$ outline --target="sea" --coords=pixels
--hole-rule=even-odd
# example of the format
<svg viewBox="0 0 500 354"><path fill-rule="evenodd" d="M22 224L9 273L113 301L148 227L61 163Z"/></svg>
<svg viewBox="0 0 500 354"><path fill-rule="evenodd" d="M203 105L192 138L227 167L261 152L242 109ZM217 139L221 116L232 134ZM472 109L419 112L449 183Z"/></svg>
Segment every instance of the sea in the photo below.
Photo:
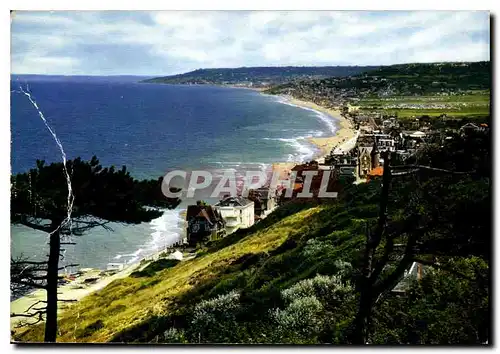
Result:
<svg viewBox="0 0 500 354"><path fill-rule="evenodd" d="M306 138L333 135L338 128L336 119L318 111L296 106L283 97L262 94L256 90L202 85L173 85L140 83L141 77L108 77L13 75L11 79L11 174L24 172L34 167L37 159L48 162L62 162L61 150L39 114L43 114L47 124L59 139L68 159L79 157L89 159L95 154L103 166L125 166L136 179L157 178L172 170L185 169L207 169L221 171L229 169L264 169L276 162L302 162L311 160L318 151ZM65 245L63 264L75 263L85 267L105 269L108 263L134 263L179 241L184 230L182 213L189 201L183 201L175 210L165 210L161 218L137 225L110 224L112 230L96 228L73 240L77 245ZM13 257L22 256L35 260L44 260L48 252L47 234L22 226L11 224L11 253ZM29 93L37 104L38 112L23 91Z"/></svg>

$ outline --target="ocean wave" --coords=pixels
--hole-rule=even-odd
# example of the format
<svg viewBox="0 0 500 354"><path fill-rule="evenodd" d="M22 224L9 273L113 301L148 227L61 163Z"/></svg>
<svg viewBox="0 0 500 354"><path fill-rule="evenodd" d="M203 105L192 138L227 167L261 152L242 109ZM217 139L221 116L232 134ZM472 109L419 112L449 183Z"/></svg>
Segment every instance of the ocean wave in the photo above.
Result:
<svg viewBox="0 0 500 354"><path fill-rule="evenodd" d="M315 147L310 143L306 140L309 136L301 136L293 138L273 138L271 139L283 142L287 145L291 147L295 150L295 153L288 154L287 158L287 162L297 162L302 163L311 160L317 151Z"/></svg>
<svg viewBox="0 0 500 354"><path fill-rule="evenodd" d="M124 258L129 258L124 261L125 264L131 264L136 262L144 257L167 248L177 242L182 241L183 230L182 225L183 220L181 216L182 211L176 210L164 210L162 216L156 219L152 220L149 224L151 232L150 235L150 239L133 253L125 254L119 254L114 257L115 260L120 260Z"/></svg>
<svg viewBox="0 0 500 354"><path fill-rule="evenodd" d="M158 218L151 221L150 223L150 227L153 232L151 234L152 239L149 241L148 245L151 249L156 250L168 247L182 240L182 228L181 226L182 222L181 211L173 209L175 210L164 210L163 215Z"/></svg>
<svg viewBox="0 0 500 354"><path fill-rule="evenodd" d="M271 163L257 162L212 162L215 164L219 165L217 169L214 169L215 175L217 177L222 177L225 172L233 172L237 173L242 171L253 170L259 169L258 170L264 171L269 170L272 165Z"/></svg>
<svg viewBox="0 0 500 354"><path fill-rule="evenodd" d="M294 104L287 98L282 96L276 96L276 101L280 103L299 108L309 111L314 112L317 118L321 120L326 126L328 129L328 133L334 135L335 135L336 131L337 131L337 127L334 122L334 117L322 112L309 107L306 107Z"/></svg>

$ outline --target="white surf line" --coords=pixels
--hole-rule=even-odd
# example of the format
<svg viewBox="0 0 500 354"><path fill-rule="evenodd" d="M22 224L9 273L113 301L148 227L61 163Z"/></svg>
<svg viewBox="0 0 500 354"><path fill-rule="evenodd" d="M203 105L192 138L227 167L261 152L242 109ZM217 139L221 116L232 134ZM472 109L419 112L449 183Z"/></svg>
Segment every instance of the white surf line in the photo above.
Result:
<svg viewBox="0 0 500 354"><path fill-rule="evenodd" d="M73 207L74 197L71 184L71 179L69 174L67 170L66 161L67 163L66 154L62 145L54 130L50 126L47 121L34 98L31 95L29 91L29 86L27 86L28 91L23 90L22 86L20 86L20 92L26 96L37 111L39 116L42 120L49 131L53 137L61 152L62 159L63 163L63 168L67 183L68 190L67 205L67 216L55 230L49 233L50 236L55 232L59 230L67 224L69 224L70 234L72 225L71 216Z"/></svg>

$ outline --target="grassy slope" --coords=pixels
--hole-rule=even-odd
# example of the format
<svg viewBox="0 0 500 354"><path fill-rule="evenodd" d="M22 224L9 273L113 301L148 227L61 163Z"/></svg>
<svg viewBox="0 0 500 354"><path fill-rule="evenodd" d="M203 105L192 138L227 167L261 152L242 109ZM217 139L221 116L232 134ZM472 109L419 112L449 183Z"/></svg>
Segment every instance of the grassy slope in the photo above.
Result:
<svg viewBox="0 0 500 354"><path fill-rule="evenodd" d="M221 268L245 254L263 252L273 250L283 243L291 233L301 232L322 208L314 207L285 218L277 223L244 237L238 242L211 253L206 254L163 271L146 280L142 278L128 278L114 282L102 290L87 297L64 313L59 323L61 334L57 341L70 341L103 342L110 340L116 333L141 321L148 317L162 314L174 298L188 291L197 284L214 276ZM36 341L41 339L43 328L39 326L22 336L22 340ZM100 330L93 332L90 336L82 337L85 328L100 319L104 322L104 327Z"/></svg>
<svg viewBox="0 0 500 354"><path fill-rule="evenodd" d="M156 273L153 277L126 278L112 283L102 290L87 297L66 311L60 318L58 342L149 341L156 332L162 333L166 328L155 329L157 320L182 311L202 300L226 293L235 288L253 291L274 292L289 286L300 280L319 274L327 274L332 271L332 263L339 258L352 260L364 238L366 220L375 218L377 208L373 201L378 196L378 189L374 182L360 187L365 190L352 206L347 202L319 205L305 205L280 208L263 221L247 231L243 230L220 241L194 259ZM302 251L307 240L313 238L326 242L332 247L328 257L314 259L304 258ZM43 337L43 326L37 326L20 335L17 339L23 341L40 341ZM253 255L260 261L249 266L244 261Z"/></svg>

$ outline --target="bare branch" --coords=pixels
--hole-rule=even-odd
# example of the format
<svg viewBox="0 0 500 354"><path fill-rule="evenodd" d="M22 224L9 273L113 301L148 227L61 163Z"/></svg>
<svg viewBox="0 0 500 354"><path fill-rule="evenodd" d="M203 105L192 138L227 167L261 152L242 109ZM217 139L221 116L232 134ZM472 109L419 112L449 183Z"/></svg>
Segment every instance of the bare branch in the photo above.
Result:
<svg viewBox="0 0 500 354"><path fill-rule="evenodd" d="M49 225L40 224L35 222L29 221L26 216L24 216L16 220L19 223L30 228L48 233L50 233L52 231L52 227Z"/></svg>
<svg viewBox="0 0 500 354"><path fill-rule="evenodd" d="M29 310L40 303L47 303L47 302L43 300L39 300L27 308L24 312L29 312Z"/></svg>
<svg viewBox="0 0 500 354"><path fill-rule="evenodd" d="M403 256L395 270L392 271L386 278L375 283L374 287L375 289L375 293L380 294L390 289L394 286L404 273L404 272L413 261L413 249L421 235L422 235L426 232L422 229L419 229L418 232L413 233L409 238Z"/></svg>
<svg viewBox="0 0 500 354"><path fill-rule="evenodd" d="M42 307L44 308L33 308L33 310L42 311L44 311L44 313L47 309L47 307Z"/></svg>
<svg viewBox="0 0 500 354"><path fill-rule="evenodd" d="M20 314L12 313L11 312L10 317L17 317L32 318L36 316L37 315L42 315L45 313L42 311L36 311L36 312L29 314Z"/></svg>
<svg viewBox="0 0 500 354"><path fill-rule="evenodd" d="M11 258L11 262L15 263L16 264L22 264L39 265L46 265L47 263L47 261L42 261L38 262L34 261L21 261L15 260Z"/></svg>
<svg viewBox="0 0 500 354"><path fill-rule="evenodd" d="M46 280L47 278L47 276L46 275L40 276L36 276L31 274L28 276L25 277L31 281L32 280Z"/></svg>
<svg viewBox="0 0 500 354"><path fill-rule="evenodd" d="M471 174L476 172L474 171L455 171L428 166L420 165L400 165L398 166L391 166L391 169L395 170L398 169L406 169L411 168L415 169L412 171L408 171L411 172L409 173L418 171L421 169L429 170L434 171L452 174ZM396 175L400 175L398 174L393 174Z"/></svg>
<svg viewBox="0 0 500 354"><path fill-rule="evenodd" d="M68 264L70 265L66 265L62 267L59 267L58 270L61 270L72 267L77 267L81 265L78 264Z"/></svg>
<svg viewBox="0 0 500 354"><path fill-rule="evenodd" d="M23 285L30 287L41 289L46 289L46 286L40 284L27 281L21 280L14 280L16 281L11 281L16 284Z"/></svg>
<svg viewBox="0 0 500 354"><path fill-rule="evenodd" d="M44 311L38 311L31 314L19 314L11 313L10 317L18 317L29 318L33 318L37 317L37 320L34 322L30 322L22 321L17 324L16 324L15 328L19 329L27 326L31 326L43 321L43 317L45 313Z"/></svg>

